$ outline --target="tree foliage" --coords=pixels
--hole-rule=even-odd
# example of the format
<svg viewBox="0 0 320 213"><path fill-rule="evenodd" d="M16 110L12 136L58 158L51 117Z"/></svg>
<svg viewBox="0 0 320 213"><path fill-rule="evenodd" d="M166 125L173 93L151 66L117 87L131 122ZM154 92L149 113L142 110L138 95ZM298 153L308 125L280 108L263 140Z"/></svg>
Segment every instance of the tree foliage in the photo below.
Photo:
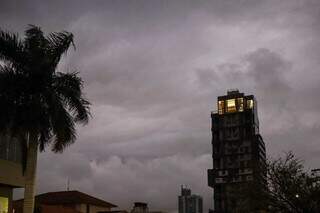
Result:
<svg viewBox="0 0 320 213"><path fill-rule="evenodd" d="M18 35L16 34L0 30L0 98L1 102L0 107L0 131L4 133L9 133L20 138L20 141L27 141L28 135L32 134L36 135L38 145L42 152L47 145L51 143L53 152L61 152L67 146L73 143L76 138L75 123L87 124L89 117L89 103L83 96L82 91L83 83L77 72L64 73L57 70L60 59L73 43L73 34L64 31L50 34L46 37L38 26L30 25L25 32L25 40L20 40Z"/></svg>
<svg viewBox="0 0 320 213"><path fill-rule="evenodd" d="M272 213L320 213L320 181L305 169L302 161L294 156L294 155L291 151L284 156L267 162L267 174L265 178L265 184L261 184L261 182L251 182L239 192L238 203L239 203L238 212L261 212L261 210Z"/></svg>
<svg viewBox="0 0 320 213"><path fill-rule="evenodd" d="M267 191L269 200L268 204L272 212L278 212L307 213L315 213L320 212L320 184L315 177L310 174L310 172L306 171L301 160L297 159L290 151L284 158L279 158L275 160L269 162L268 167L268 191Z"/></svg>

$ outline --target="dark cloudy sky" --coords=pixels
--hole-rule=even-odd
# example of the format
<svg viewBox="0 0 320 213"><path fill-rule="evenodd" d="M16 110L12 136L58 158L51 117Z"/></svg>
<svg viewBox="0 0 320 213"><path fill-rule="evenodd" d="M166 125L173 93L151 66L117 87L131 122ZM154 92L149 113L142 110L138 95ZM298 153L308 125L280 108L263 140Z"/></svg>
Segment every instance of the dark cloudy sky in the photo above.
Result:
<svg viewBox="0 0 320 213"><path fill-rule="evenodd" d="M105 199L118 205L122 208L130 209L134 201L147 201L153 210L176 211L179 184L187 184L196 193L204 196L205 212L211 206L212 190L207 186L206 169L212 167L211 157L210 112L216 109L216 97L225 94L227 89L236 88L248 94L255 94L259 104L260 131L265 141L268 155L277 156L284 151L291 150L306 161L307 168L320 167L320 94L320 0L213 0L209 1L139 0L92 0L84 1L76 0L34 1L0 0L0 26L4 29L22 33L28 24L40 25L45 32L65 30L73 32L75 36L76 51L71 50L61 63L60 70L78 70L85 83L85 93L92 103L92 119L88 126L78 128L78 141L62 154L53 154L48 151L40 155L38 169L38 192L64 190L67 178L71 178L71 187Z"/></svg>

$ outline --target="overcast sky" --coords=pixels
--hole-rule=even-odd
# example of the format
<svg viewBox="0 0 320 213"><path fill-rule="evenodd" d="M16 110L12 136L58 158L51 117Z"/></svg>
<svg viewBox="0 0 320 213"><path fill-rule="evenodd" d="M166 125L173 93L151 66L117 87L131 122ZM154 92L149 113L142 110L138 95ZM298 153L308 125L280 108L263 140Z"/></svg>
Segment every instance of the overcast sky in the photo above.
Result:
<svg viewBox="0 0 320 213"><path fill-rule="evenodd" d="M31 1L1 0L0 9L0 28L22 33L28 24L39 25L46 32L66 30L75 34L76 51L70 50L60 65L60 71L78 70L85 83L85 94L91 102L93 118L87 126L78 128L78 141L62 154L52 154L49 150L39 156L38 175L38 192L65 190L68 177L71 181L71 189L79 190L117 204L120 208L130 210L134 201L144 201L149 203L151 210L177 211L177 197L181 184L188 184L194 193L204 196L204 213L212 204L212 191L207 185L206 170L212 167L210 121L210 111L215 110L217 96L226 94L227 89L236 88L245 93L255 95L259 106L260 132L265 141L268 155L275 157L290 149L304 160L308 168L320 167L320 83L320 0L217 0L205 1L123 0L53 1L35 0Z"/></svg>

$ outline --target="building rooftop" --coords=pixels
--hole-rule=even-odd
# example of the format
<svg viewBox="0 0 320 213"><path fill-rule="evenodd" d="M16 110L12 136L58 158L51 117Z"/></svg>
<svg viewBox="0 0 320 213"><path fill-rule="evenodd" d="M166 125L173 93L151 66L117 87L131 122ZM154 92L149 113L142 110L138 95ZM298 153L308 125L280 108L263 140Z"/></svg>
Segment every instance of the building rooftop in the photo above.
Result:
<svg viewBox="0 0 320 213"><path fill-rule="evenodd" d="M117 207L117 206L111 203L107 202L103 200L78 191L61 191L57 192L50 192L38 195L35 198L35 202L37 203L50 205L63 204L90 204L92 205L105 207L112 208ZM23 199L21 199L14 202L15 204L13 205L18 205L23 203Z"/></svg>

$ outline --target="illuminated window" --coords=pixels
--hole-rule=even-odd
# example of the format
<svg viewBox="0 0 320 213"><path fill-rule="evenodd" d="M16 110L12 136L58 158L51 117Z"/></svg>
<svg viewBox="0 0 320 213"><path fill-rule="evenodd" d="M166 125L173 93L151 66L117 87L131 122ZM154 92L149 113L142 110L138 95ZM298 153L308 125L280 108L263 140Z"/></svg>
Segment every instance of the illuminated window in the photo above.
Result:
<svg viewBox="0 0 320 213"><path fill-rule="evenodd" d="M236 106L235 99L230 99L228 100L227 101L227 112L235 112L236 110Z"/></svg>
<svg viewBox="0 0 320 213"><path fill-rule="evenodd" d="M244 106L242 105L244 105L243 102L243 98L238 98L238 109L240 112L244 110Z"/></svg>
<svg viewBox="0 0 320 213"><path fill-rule="evenodd" d="M0 197L0 213L8 213L8 198L4 197Z"/></svg>
<svg viewBox="0 0 320 213"><path fill-rule="evenodd" d="M253 100L247 100L247 107L248 109L252 109L253 107Z"/></svg>
<svg viewBox="0 0 320 213"><path fill-rule="evenodd" d="M224 110L224 101L218 101L218 112L219 114L223 114Z"/></svg>

